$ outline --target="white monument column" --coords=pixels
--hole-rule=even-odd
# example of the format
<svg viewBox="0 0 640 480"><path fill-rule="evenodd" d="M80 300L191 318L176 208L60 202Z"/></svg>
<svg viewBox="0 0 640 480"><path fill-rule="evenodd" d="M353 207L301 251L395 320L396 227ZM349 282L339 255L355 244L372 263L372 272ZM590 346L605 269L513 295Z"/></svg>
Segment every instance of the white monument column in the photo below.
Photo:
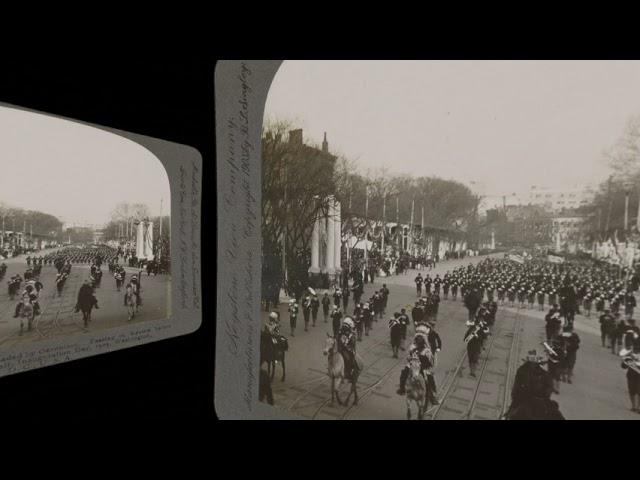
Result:
<svg viewBox="0 0 640 480"><path fill-rule="evenodd" d="M335 206L333 197L329 197L328 205L327 232L327 255L326 259L327 271L330 275L335 274L335 223L334 219L335 215Z"/></svg>
<svg viewBox="0 0 640 480"><path fill-rule="evenodd" d="M151 259L153 256L153 222L148 222L147 227L144 226L144 222L140 222L137 226L136 239L136 255L138 258Z"/></svg>
<svg viewBox="0 0 640 480"><path fill-rule="evenodd" d="M334 199L334 211L335 215L334 222L334 267L337 273L341 271L341 256L342 234L341 209L341 203Z"/></svg>
<svg viewBox="0 0 640 480"><path fill-rule="evenodd" d="M320 220L318 215L314 221L312 235L311 258L311 266L309 270L310 273L320 273L319 264L319 259L320 225Z"/></svg>

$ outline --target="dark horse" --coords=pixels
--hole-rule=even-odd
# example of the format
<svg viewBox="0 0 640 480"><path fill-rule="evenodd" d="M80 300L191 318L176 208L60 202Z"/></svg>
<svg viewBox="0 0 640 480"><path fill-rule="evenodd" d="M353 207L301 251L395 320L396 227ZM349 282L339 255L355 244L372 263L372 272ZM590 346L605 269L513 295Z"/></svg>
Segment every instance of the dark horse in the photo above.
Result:
<svg viewBox="0 0 640 480"><path fill-rule="evenodd" d="M268 375L272 381L275 375L276 363L281 362L283 373L281 381L284 381L286 372L285 367L285 353L288 349L287 340L282 336L277 343L274 343L271 335L263 331L262 330L260 347L261 355L261 365L265 362L267 363Z"/></svg>
<svg viewBox="0 0 640 480"><path fill-rule="evenodd" d="M97 301L94 295L83 295L79 300L78 305L77 303L76 311L82 311L83 315L84 324L86 327L91 319L91 313L93 308L96 307L97 309Z"/></svg>
<svg viewBox="0 0 640 480"><path fill-rule="evenodd" d="M259 401L274 405L274 401L273 394L271 386L269 374L263 369L260 370L259 387Z"/></svg>

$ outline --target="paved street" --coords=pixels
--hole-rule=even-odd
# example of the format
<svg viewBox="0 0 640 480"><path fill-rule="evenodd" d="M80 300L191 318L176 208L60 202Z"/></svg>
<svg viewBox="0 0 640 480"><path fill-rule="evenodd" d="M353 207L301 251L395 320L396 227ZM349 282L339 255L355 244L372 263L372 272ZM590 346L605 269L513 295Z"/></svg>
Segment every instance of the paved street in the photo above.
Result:
<svg viewBox="0 0 640 480"><path fill-rule="evenodd" d="M65 285L62 297L58 297L55 285L56 267L49 265L43 266L40 278L44 288L40 295L40 305L43 313L34 319L32 330L20 335L20 318L12 318L18 299L10 300L6 283L13 275L20 273L22 277L27 268L26 255L4 261L8 267L0 293L0 349L4 349L57 337L74 335L107 329L112 327L161 319L170 316L170 283L168 275L148 276L144 271L141 278L143 305L139 310L139 314L127 322L127 310L123 304L124 291L117 293L115 279L109 274L107 265L103 265L103 276L100 288L96 289L99 309L93 310L91 320L85 329L81 313L74 312L78 289L89 276L91 265L73 265L70 276ZM138 269L125 267L128 281L133 273L140 273ZM42 250L42 256L56 250L55 249Z"/></svg>
<svg viewBox="0 0 640 480"><path fill-rule="evenodd" d="M273 385L275 405L307 419L406 419L406 399L396 394L400 373L406 361L401 350L399 360L392 357L387 324L392 313L417 299L413 280L418 273L412 269L405 275L377 278L374 284L365 284L364 302L385 282L391 291L386 315L375 324L370 336L357 344L357 351L365 366L358 383L359 405L329 406L330 386L326 370L326 357L322 355L327 333L331 333L331 323L325 323L320 309L317 326L305 333L303 317L300 312L295 338L289 337L289 322L286 303L280 305L282 332L288 338L290 347L286 359L286 380L281 382L282 370L278 364ZM521 365L525 352L531 349L543 350L540 344L544 339L544 312L503 307L499 309L495 326L482 354L479 369L483 373L475 379L470 378L463 339L466 328L467 312L459 297L458 301L442 300L436 328L443 340L443 350L439 353L436 377L439 398L446 397L441 408L431 407L425 419L498 418L510 396L512 373ZM566 419L640 419L640 415L629 411L625 372L620 366L620 358L600 346L600 334L597 317L588 318L577 315L574 328L582 340L572 384L561 383L560 395L553 395ZM431 271L422 271L423 275L440 276L462 264L476 263L488 257L474 257L440 263ZM340 397L345 400L348 390L343 386ZM268 313L262 312L262 324L266 324ZM412 327L408 328L407 343L412 337ZM509 378L509 363L516 359ZM354 311L352 301L347 313ZM468 400L473 396L474 402L472 407Z"/></svg>

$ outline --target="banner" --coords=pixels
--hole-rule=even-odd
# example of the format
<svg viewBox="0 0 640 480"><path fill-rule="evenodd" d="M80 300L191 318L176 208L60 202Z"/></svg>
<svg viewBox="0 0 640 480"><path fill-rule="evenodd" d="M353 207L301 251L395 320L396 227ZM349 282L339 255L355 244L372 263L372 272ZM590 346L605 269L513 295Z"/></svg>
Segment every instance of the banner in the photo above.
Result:
<svg viewBox="0 0 640 480"><path fill-rule="evenodd" d="M554 263L559 264L564 263L564 258L563 258L559 256L549 254L547 257L547 261L551 263Z"/></svg>
<svg viewBox="0 0 640 480"><path fill-rule="evenodd" d="M520 264L524 264L525 262L525 260L519 255L513 254L509 254L507 258L507 259L515 262Z"/></svg>

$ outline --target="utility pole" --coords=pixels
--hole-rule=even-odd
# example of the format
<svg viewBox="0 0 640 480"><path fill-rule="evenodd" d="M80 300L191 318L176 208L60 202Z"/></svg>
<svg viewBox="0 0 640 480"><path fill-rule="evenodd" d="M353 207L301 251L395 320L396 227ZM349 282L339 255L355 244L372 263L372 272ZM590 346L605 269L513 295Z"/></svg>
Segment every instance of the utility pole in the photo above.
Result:
<svg viewBox="0 0 640 480"><path fill-rule="evenodd" d="M349 272L351 272L351 257L350 253L351 247L350 245L352 240L351 240L353 235L352 230L352 195L351 191L353 186L351 181L350 186L348 216L349 226L348 230L347 253L347 263Z"/></svg>
<svg viewBox="0 0 640 480"><path fill-rule="evenodd" d="M625 237L627 236L628 228L628 219L629 199L629 187L625 188L625 210L624 223Z"/></svg>
<svg viewBox="0 0 640 480"><path fill-rule="evenodd" d="M400 249L401 247L401 237L400 233L399 212L399 196L400 195L396 196L396 200L397 220L397 224L396 231L398 248Z"/></svg>
<svg viewBox="0 0 640 480"><path fill-rule="evenodd" d="M609 205L606 224L605 231L606 234L608 234L610 223L611 214L612 208L612 199L611 195L612 181L612 176L610 176L608 182L608 189Z"/></svg>
<svg viewBox="0 0 640 480"><path fill-rule="evenodd" d="M640 232L640 193L639 195L639 201L637 217L636 222L636 230L639 234Z"/></svg>
<svg viewBox="0 0 640 480"><path fill-rule="evenodd" d="M422 204L422 208L421 225L421 235L423 247L424 248L425 239L425 235L424 216L424 204Z"/></svg>
<svg viewBox="0 0 640 480"><path fill-rule="evenodd" d="M413 240L414 218L414 212L415 194L412 199L411 218L410 230L409 237L409 241L408 248L411 254L413 254Z"/></svg>
<svg viewBox="0 0 640 480"><path fill-rule="evenodd" d="M367 268L368 254L368 248L367 244L368 240L368 230L369 226L368 217L368 207L369 201L368 190L369 188L368 183L365 187L365 243L365 257L364 255L365 263L365 268Z"/></svg>
<svg viewBox="0 0 640 480"><path fill-rule="evenodd" d="M160 236L159 242L159 246L158 257L161 258L162 254L162 225L163 221L162 212L163 200L161 197L160 208L160 215L159 224L160 222L159 229L159 238Z"/></svg>
<svg viewBox="0 0 640 480"><path fill-rule="evenodd" d="M383 195L383 218L382 223L383 221L382 236L381 244L382 246L382 251L381 253L384 260L385 246L384 246L386 231L386 195L387 194Z"/></svg>

